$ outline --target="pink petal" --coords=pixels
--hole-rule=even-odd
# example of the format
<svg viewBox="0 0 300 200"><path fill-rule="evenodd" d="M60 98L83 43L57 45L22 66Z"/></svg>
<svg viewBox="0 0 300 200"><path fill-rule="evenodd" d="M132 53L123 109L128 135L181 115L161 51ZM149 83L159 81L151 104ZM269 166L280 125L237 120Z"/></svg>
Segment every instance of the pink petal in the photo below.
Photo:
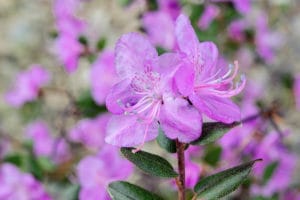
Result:
<svg viewBox="0 0 300 200"><path fill-rule="evenodd" d="M157 12L149 12L145 13L142 19L142 22L145 28L150 40L153 44L170 50L174 48L175 44L175 37L174 33L175 25L173 20L168 14L164 12L159 11ZM163 32L164 34L161 33Z"/></svg>
<svg viewBox="0 0 300 200"><path fill-rule="evenodd" d="M123 79L131 77L137 73L143 73L154 68L157 69L158 55L156 50L148 40L142 35L138 33L129 33L122 36L117 42L115 51L116 53L115 61L117 74Z"/></svg>
<svg viewBox="0 0 300 200"><path fill-rule="evenodd" d="M203 95L194 94L189 96L189 98L192 102L195 107L201 112L208 116L211 119L225 123L231 123L236 121L240 121L241 117L241 115L239 107L230 100L231 99L217 97L213 96Z"/></svg>
<svg viewBox="0 0 300 200"><path fill-rule="evenodd" d="M101 105L105 103L105 99L113 85L118 82L118 78L114 65L114 53L111 51L106 51L102 53L101 53L97 60L93 63L90 75L91 85L92 95L96 102Z"/></svg>
<svg viewBox="0 0 300 200"><path fill-rule="evenodd" d="M212 76L217 72L218 54L218 49L216 45L212 42L202 42L201 44L200 42L199 54L201 57L201 61L204 63L203 68L200 74L200 76L199 78L203 80L208 78Z"/></svg>
<svg viewBox="0 0 300 200"><path fill-rule="evenodd" d="M183 96L187 96L191 94L193 92L194 88L194 84L195 74L193 66L190 64L186 63L181 65L175 74L174 78L176 86L178 90Z"/></svg>
<svg viewBox="0 0 300 200"><path fill-rule="evenodd" d="M105 139L106 143L122 147L130 147L142 144L144 142L152 140L158 135L158 125L156 122L152 122L154 123L148 125L140 122L135 116L125 115L116 115L112 117L108 123L107 128L107 134Z"/></svg>
<svg viewBox="0 0 300 200"><path fill-rule="evenodd" d="M132 103L132 104L136 103L139 97L133 92L131 86L130 87L131 81L132 80L126 79L124 80L123 80L113 86L110 91L106 98L106 106L109 111L115 114L120 114L124 112L123 107L128 103Z"/></svg>
<svg viewBox="0 0 300 200"><path fill-rule="evenodd" d="M189 105L187 101L180 98L174 99L172 97L168 97L164 99L164 104L161 111L160 118L160 123L167 137L174 139L178 138L182 142L188 143L196 139L200 136L202 127L202 119L201 115L193 106Z"/></svg>
<svg viewBox="0 0 300 200"><path fill-rule="evenodd" d="M189 20L185 15L182 14L177 18L175 28L175 33L177 41L180 51L184 53L188 57L191 62L195 64L198 60L199 58L198 54L199 50L199 41Z"/></svg>

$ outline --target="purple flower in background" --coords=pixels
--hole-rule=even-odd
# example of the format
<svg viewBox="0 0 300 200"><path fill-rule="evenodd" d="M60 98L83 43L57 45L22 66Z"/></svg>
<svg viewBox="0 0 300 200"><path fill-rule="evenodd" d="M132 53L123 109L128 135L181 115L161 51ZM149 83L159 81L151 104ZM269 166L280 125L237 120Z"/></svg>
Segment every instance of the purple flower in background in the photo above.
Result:
<svg viewBox="0 0 300 200"><path fill-rule="evenodd" d="M211 4L207 6L206 6L204 11L198 22L199 29L206 30L214 19L219 15L220 11L219 7L215 5Z"/></svg>
<svg viewBox="0 0 300 200"><path fill-rule="evenodd" d="M106 105L109 111L115 114L109 122L107 128L107 135L105 141L108 143L119 146L128 146L143 145L145 141L153 140L158 135L158 120L160 121L163 129L168 137L173 138L177 138L181 141L187 142L197 138L201 131L200 115L186 100L174 97L172 91L171 79L176 69L176 56L173 54L165 54L159 57L155 49L148 40L141 35L136 33L130 33L122 36L117 43L115 53L116 51L116 70L121 80L113 87L106 100Z"/></svg>
<svg viewBox="0 0 300 200"><path fill-rule="evenodd" d="M291 183L293 175L296 165L296 156L290 153L287 149L283 144L280 135L276 132L272 132L267 135L256 149L255 157L263 159L263 162L257 164L253 171L257 177L263 177L264 171L268 165L272 163L277 162L277 166L270 179L264 186L260 186L254 185L251 191L255 194L261 194L265 196L270 196L276 192L285 190Z"/></svg>
<svg viewBox="0 0 300 200"><path fill-rule="evenodd" d="M283 42L283 38L279 33L271 31L268 26L268 18L265 14L261 14L256 21L256 32L255 39L256 49L258 53L266 62L270 62L274 59L275 55L275 50L279 48L281 46Z"/></svg>
<svg viewBox="0 0 300 200"><path fill-rule="evenodd" d="M174 20L172 18L168 13L160 11L156 11L154 12L148 12L143 15L142 22L145 28L150 40L154 45L162 47L170 50L175 49L176 44L174 32L175 26Z"/></svg>
<svg viewBox="0 0 300 200"><path fill-rule="evenodd" d="M126 160L120 157L116 148L108 145L105 145L101 150L98 155L94 156L88 156L82 159L79 163L77 167L77 174L79 178L79 182L81 186L81 188L79 196L80 200L110 200L106 188L109 183L113 181L126 179L132 172L133 168L131 164Z"/></svg>
<svg viewBox="0 0 300 200"><path fill-rule="evenodd" d="M76 125L69 133L69 137L72 141L76 142L80 142L82 143L88 148L96 149L97 150L104 145L104 139L106 131L106 127L107 123L111 116L110 114L103 114L96 117L98 118L92 119L83 119L79 121Z"/></svg>
<svg viewBox="0 0 300 200"><path fill-rule="evenodd" d="M174 20L178 17L181 11L181 6L179 0L158 0L158 2L159 10L160 10L165 13L166 13Z"/></svg>
<svg viewBox="0 0 300 200"><path fill-rule="evenodd" d="M46 192L43 186L30 174L21 172L17 167L11 164L10 164L5 163L1 165L0 172L0 199L3 200L50 200L52 199Z"/></svg>
<svg viewBox="0 0 300 200"><path fill-rule="evenodd" d="M69 147L65 140L61 138L54 139L51 135L50 131L46 123L42 121L35 121L28 125L26 131L26 135L29 139L33 141L33 150L36 156L43 156L52 158L55 162L59 163L64 161L68 159L70 156Z"/></svg>
<svg viewBox="0 0 300 200"><path fill-rule="evenodd" d="M58 36L55 41L54 50L59 59L64 65L66 71L70 73L75 71L78 65L78 61L80 56L84 50L84 47L79 43L78 39L82 33L84 28L84 22L74 16L80 1L76 0L55 0L53 11L56 19L56 24L58 32Z"/></svg>
<svg viewBox="0 0 300 200"><path fill-rule="evenodd" d="M236 20L231 22L228 27L228 34L230 38L236 41L241 42L245 41L246 38L245 33L244 33L247 27L247 22L245 20L241 19L240 20Z"/></svg>
<svg viewBox="0 0 300 200"><path fill-rule="evenodd" d="M297 75L295 78L294 82L294 86L293 87L295 99L296 107L299 111L300 109L300 75Z"/></svg>
<svg viewBox="0 0 300 200"><path fill-rule="evenodd" d="M227 69L223 66L218 66L218 50L214 43L210 42L204 42L200 43L187 17L181 14L176 21L176 36L179 49L179 53L181 57L181 64L175 75L175 84L181 94L189 99L194 106L202 113L214 120L229 123L240 120L240 109L229 98L239 93L244 88L246 81L244 77L241 77L241 82L234 85L234 80L238 72L238 63L234 61L234 66L230 65Z"/></svg>
<svg viewBox="0 0 300 200"><path fill-rule="evenodd" d="M38 97L40 89L48 83L50 79L50 75L48 71L41 66L39 65L32 65L29 69L17 75L15 82L13 86L10 91L6 93L5 98L8 104L15 107L20 107L27 102L33 101L34 100Z"/></svg>
<svg viewBox="0 0 300 200"><path fill-rule="evenodd" d="M119 79L116 72L114 64L114 52L112 51L103 51L99 56L97 60L93 63L92 68L90 73L91 87L93 99L100 105L101 105L105 104L105 100L111 88Z"/></svg>

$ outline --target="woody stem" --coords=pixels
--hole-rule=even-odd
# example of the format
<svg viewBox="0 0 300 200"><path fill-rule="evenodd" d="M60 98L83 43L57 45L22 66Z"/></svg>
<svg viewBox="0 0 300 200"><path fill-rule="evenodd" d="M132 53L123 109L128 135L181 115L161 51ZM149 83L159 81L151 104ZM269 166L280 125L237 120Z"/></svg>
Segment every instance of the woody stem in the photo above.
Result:
<svg viewBox="0 0 300 200"><path fill-rule="evenodd" d="M185 144L178 141L178 139L177 138L176 143L177 154L178 164L179 176L176 181L178 189L178 200L185 200L185 157L184 153L185 149Z"/></svg>

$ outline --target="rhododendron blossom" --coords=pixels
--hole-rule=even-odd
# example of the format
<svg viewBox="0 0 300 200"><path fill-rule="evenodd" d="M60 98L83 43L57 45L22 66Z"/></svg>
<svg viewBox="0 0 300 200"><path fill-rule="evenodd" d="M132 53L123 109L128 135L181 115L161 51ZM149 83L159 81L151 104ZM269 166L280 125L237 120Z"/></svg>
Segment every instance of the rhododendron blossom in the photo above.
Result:
<svg viewBox="0 0 300 200"><path fill-rule="evenodd" d="M179 68L175 75L175 84L181 94L190 100L193 105L202 113L214 120L229 123L240 120L240 110L229 98L239 93L244 88L246 81L242 75L240 83L234 84L234 80L238 72L238 64L235 60L233 67L231 64L227 69L223 66L218 66L218 50L215 44L211 42L204 42L200 43L187 17L183 15L180 15L176 22L176 34L179 51L181 58L181 63Z"/></svg>
<svg viewBox="0 0 300 200"><path fill-rule="evenodd" d="M107 185L112 181L121 179L125 179L131 174L133 170L133 166L126 160L120 157L116 148L111 146L105 145L97 155L93 156L88 156L82 159L79 163L77 167L77 173L79 178L79 182L81 186L79 197L80 200L109 200L111 199L106 191Z"/></svg>
<svg viewBox="0 0 300 200"><path fill-rule="evenodd" d="M26 131L25 133L28 138L29 139L33 141L33 150L36 156L43 156L51 158L55 162L60 163L70 158L70 151L69 146L66 142L64 138L56 138L52 137L49 128L45 122L41 121L36 121L31 123L27 126Z"/></svg>
<svg viewBox="0 0 300 200"><path fill-rule="evenodd" d="M103 52L102 52L94 63L93 62L92 68L90 74L91 86L91 90L93 98L99 105L101 105L105 104L105 100L111 88L114 84L118 82L119 79L116 72L114 65L114 52L112 51L107 50Z"/></svg>
<svg viewBox="0 0 300 200"><path fill-rule="evenodd" d="M197 138L201 132L201 127L197 121L201 120L200 115L197 110L190 106L185 99L176 98L172 92L172 76L176 69L176 56L172 54L166 54L158 56L156 50L144 36L136 33L129 33L121 37L116 46L116 69L121 81L114 86L111 91L106 100L106 107L113 113L117 115L112 118L108 124L106 142L114 145L123 146L133 146L138 145L155 138L158 133L158 121L160 121L163 129L168 137L173 138L178 138L179 140L187 142ZM193 120L193 126L187 120L187 119Z"/></svg>
<svg viewBox="0 0 300 200"><path fill-rule="evenodd" d="M35 100L38 97L40 89L48 83L50 79L50 75L48 71L41 66L39 65L32 65L29 69L17 75L16 80L13 86L9 92L7 92L5 98L8 104L15 107L20 107L24 104L31 101Z"/></svg>
<svg viewBox="0 0 300 200"><path fill-rule="evenodd" d="M30 174L21 172L17 167L11 164L5 163L1 165L0 170L0 199L3 200L50 200L52 199L46 192L43 186Z"/></svg>

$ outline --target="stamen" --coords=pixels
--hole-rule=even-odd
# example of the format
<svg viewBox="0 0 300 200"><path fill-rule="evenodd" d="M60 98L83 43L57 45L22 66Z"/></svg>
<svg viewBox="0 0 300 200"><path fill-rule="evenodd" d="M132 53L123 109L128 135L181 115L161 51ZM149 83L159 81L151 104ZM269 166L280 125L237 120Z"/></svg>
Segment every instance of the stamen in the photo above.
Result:
<svg viewBox="0 0 300 200"><path fill-rule="evenodd" d="M136 153L141 150L144 146L146 139L148 131L149 125L150 124L147 124L145 130L143 140L141 144L136 148L132 150L132 153Z"/></svg>

